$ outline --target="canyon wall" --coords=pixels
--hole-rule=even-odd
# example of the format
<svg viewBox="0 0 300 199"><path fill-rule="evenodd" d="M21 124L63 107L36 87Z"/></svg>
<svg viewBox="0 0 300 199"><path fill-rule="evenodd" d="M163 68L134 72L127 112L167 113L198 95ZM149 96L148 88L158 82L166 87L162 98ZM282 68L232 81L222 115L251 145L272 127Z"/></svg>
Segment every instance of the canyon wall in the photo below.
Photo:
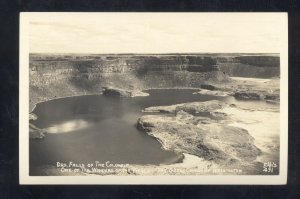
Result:
<svg viewBox="0 0 300 199"><path fill-rule="evenodd" d="M218 57L217 60L220 70L226 73L230 76L244 77L261 78L268 78L279 77L280 75L280 60L279 56L274 56L258 55L260 56L254 55L248 55L246 56L242 56L222 57Z"/></svg>
<svg viewBox="0 0 300 199"><path fill-rule="evenodd" d="M133 90L138 90L152 88L185 87L200 87L203 83L224 82L230 81L229 76L261 77L262 78L279 76L279 57L273 56L254 56L218 55L181 55L177 54L171 55L89 55L60 55L30 54L30 104L31 108L38 102L56 98L76 95L97 94L101 93L102 87L109 86Z"/></svg>

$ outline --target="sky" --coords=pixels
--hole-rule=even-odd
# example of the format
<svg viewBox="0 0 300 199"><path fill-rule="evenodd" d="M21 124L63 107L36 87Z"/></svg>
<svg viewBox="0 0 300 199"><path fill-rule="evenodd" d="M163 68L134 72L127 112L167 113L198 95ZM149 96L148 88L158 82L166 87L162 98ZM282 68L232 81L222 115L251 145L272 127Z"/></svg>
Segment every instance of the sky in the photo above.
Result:
<svg viewBox="0 0 300 199"><path fill-rule="evenodd" d="M287 16L283 13L234 13L229 14L221 13L112 13L31 13L29 21L29 49L30 53L94 53L98 54L111 53L219 53L278 53L282 47L283 33L286 29Z"/></svg>

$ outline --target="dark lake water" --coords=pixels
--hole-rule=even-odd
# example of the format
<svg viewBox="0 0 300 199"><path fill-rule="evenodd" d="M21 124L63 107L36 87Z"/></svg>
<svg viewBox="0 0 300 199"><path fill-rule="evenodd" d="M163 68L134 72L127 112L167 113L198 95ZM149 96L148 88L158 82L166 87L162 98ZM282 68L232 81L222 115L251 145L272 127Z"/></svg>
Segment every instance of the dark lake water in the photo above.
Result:
<svg viewBox="0 0 300 199"><path fill-rule="evenodd" d="M146 97L122 98L99 95L63 98L41 103L37 105L33 112L38 116L38 119L31 122L39 128L46 128L49 132L43 140L30 140L30 174L34 175L35 168L40 166L51 165L55 166L57 162L70 162L87 163L96 161L103 162L109 161L113 163L146 164L172 163L178 156L175 152L163 150L160 143L154 138L141 131L138 131L135 126L138 119L142 114L141 110L149 106L170 105L180 103L198 101L204 101L216 99L229 102L233 101L232 97L222 97L192 94L196 90L188 89L173 90L171 89L159 89L146 91L151 95Z"/></svg>
<svg viewBox="0 0 300 199"><path fill-rule="evenodd" d="M196 101L205 101L215 99L224 99L224 97L219 97L195 95L191 94L196 91L191 89L177 90L158 89L146 91L151 95L146 97L122 98L99 95L71 97L58 99L38 104L33 112L38 116L38 119L31 122L39 128L46 128L49 132L43 140L30 140L30 168L46 165L56 165L56 162L72 162L86 163L96 161L102 162L108 161L116 163L143 164L156 164L172 162L178 156L170 151L163 150L160 143L154 138L136 129L135 125L139 117L143 114L141 110L149 106L170 105L180 103Z"/></svg>

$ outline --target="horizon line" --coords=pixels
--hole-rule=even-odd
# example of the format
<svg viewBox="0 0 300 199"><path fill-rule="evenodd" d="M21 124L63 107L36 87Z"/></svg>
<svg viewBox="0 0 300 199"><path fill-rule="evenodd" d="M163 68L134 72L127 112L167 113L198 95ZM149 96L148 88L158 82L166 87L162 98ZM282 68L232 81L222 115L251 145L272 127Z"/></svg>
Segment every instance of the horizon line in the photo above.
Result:
<svg viewBox="0 0 300 199"><path fill-rule="evenodd" d="M45 52L29 52L29 55L38 54L44 54L63 55L68 55L72 54L83 55L178 55L182 54L186 55L191 54L277 54L279 55L281 53L265 52L203 52L195 53L197 52L189 53L184 53L186 52L178 53L83 53L73 52L63 53Z"/></svg>

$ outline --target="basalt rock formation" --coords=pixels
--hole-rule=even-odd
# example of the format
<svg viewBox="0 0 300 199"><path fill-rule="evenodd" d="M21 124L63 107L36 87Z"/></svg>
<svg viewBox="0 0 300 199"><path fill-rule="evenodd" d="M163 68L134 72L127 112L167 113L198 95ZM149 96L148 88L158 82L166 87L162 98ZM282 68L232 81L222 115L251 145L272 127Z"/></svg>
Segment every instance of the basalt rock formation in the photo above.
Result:
<svg viewBox="0 0 300 199"><path fill-rule="evenodd" d="M90 94L97 94L101 93L103 87L111 87L129 90L139 90L153 88L195 87L198 88L207 83L216 82L226 82L230 81L229 76L241 76L268 77L279 76L279 58L276 54L272 56L260 55L218 54L194 54L144 55L125 54L107 55L82 55L66 54L62 55L30 54L30 109L38 102L61 97Z"/></svg>

